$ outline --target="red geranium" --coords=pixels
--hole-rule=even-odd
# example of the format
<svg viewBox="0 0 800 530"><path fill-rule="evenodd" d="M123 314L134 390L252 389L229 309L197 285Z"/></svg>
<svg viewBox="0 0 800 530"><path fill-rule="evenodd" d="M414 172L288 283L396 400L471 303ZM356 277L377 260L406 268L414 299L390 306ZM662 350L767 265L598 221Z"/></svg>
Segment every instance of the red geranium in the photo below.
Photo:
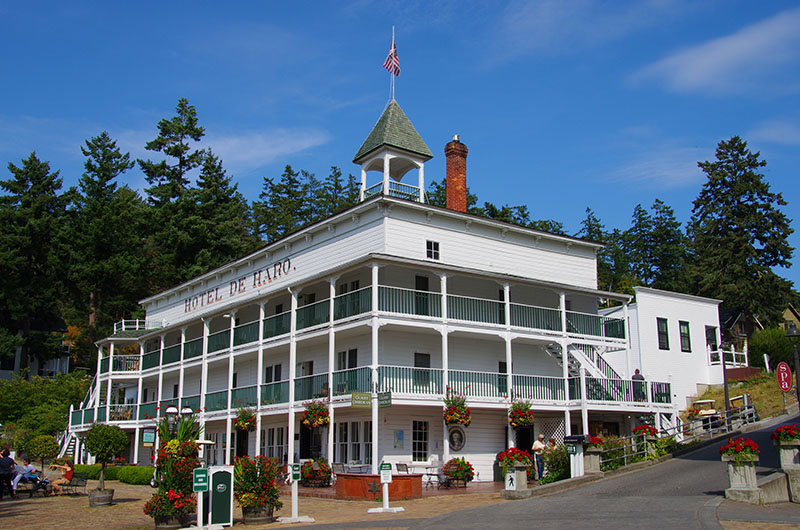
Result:
<svg viewBox="0 0 800 530"><path fill-rule="evenodd" d="M649 425L641 425L633 429L632 433L635 435L653 436L657 436L658 432L655 428Z"/></svg>

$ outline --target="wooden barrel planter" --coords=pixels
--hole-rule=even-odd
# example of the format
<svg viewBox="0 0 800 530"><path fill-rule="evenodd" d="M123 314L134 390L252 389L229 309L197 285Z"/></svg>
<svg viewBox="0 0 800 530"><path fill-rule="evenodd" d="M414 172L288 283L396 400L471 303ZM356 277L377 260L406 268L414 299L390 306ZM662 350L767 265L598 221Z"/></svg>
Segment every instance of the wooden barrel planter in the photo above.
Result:
<svg viewBox="0 0 800 530"><path fill-rule="evenodd" d="M105 506L111 505L113 500L114 489L106 489L104 490L89 490L88 495L89 505L90 507Z"/></svg>
<svg viewBox="0 0 800 530"><path fill-rule="evenodd" d="M176 530L187 526L188 521L183 521L176 517L155 517L155 530Z"/></svg>
<svg viewBox="0 0 800 530"><path fill-rule="evenodd" d="M244 508L242 509L244 524L264 524L274 522L273 507L265 508Z"/></svg>

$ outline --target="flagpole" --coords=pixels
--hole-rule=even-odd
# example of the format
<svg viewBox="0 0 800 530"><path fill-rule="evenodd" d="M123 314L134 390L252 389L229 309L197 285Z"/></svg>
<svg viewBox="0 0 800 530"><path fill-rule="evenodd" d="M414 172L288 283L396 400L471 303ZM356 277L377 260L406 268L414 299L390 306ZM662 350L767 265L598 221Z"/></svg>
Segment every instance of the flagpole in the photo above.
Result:
<svg viewBox="0 0 800 530"><path fill-rule="evenodd" d="M391 97L390 101L391 101L395 100L395 78L396 76L392 73L390 71L391 85ZM393 24L392 31L392 46L394 49L395 45L395 27Z"/></svg>

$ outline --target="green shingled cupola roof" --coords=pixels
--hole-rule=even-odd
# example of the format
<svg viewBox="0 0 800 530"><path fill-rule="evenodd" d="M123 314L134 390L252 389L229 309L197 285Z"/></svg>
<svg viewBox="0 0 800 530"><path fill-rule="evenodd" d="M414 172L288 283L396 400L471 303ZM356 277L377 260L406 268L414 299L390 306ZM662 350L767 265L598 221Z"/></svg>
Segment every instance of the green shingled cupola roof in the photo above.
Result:
<svg viewBox="0 0 800 530"><path fill-rule="evenodd" d="M353 159L353 163L357 163L364 157L382 146L388 146L407 151L420 156L428 160L434 156L396 101L392 100L389 104Z"/></svg>

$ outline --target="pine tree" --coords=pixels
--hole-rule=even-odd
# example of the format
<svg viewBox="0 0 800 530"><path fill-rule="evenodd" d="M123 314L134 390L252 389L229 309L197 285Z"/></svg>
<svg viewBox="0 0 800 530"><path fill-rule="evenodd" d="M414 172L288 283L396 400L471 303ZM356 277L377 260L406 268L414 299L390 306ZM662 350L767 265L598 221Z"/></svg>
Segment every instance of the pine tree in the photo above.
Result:
<svg viewBox="0 0 800 530"><path fill-rule="evenodd" d="M679 292L687 292L690 288L687 277L688 249L688 241L681 228L680 222L675 218L674 210L657 198L651 209L653 213L653 244L651 252L653 266L656 272L651 284L653 288Z"/></svg>
<svg viewBox="0 0 800 530"><path fill-rule="evenodd" d="M301 174L293 170L291 166L287 165L277 184L273 179L265 177L262 191L259 196L259 201L254 202L253 207L254 217L257 234L268 242L272 242L296 230L310 221L312 212L310 186L300 178Z"/></svg>
<svg viewBox="0 0 800 530"><path fill-rule="evenodd" d="M781 210L786 204L781 194L772 192L761 171L767 163L760 159L760 153L750 152L745 141L737 136L718 144L715 161L697 163L708 178L694 204L688 231L694 255L691 278L699 294L723 300L723 307L742 314L751 329L756 317L762 324L779 323L790 296L791 283L774 272L775 267L789 267L793 249L788 242L788 236L793 232L789 220Z"/></svg>
<svg viewBox="0 0 800 530"><path fill-rule="evenodd" d="M315 193L315 203L319 208L318 216L314 220L323 219L333 214L357 204L359 193L359 185L351 173L345 183L343 179L341 171L337 166L331 166L329 175Z"/></svg>
<svg viewBox="0 0 800 530"><path fill-rule="evenodd" d="M9 340L8 335L20 334L23 365L27 365L28 357L36 357L44 361L60 354L60 337L50 333L62 327L60 305L63 300L63 249L59 224L65 213L65 195L58 193L63 183L57 171L52 173L48 162L39 160L34 151L19 167L9 162L10 179L0 181L0 188L4 192L0 197L0 270L0 319L6 328L2 342L7 347L17 341ZM7 357L15 352L5 351L3 356Z"/></svg>

